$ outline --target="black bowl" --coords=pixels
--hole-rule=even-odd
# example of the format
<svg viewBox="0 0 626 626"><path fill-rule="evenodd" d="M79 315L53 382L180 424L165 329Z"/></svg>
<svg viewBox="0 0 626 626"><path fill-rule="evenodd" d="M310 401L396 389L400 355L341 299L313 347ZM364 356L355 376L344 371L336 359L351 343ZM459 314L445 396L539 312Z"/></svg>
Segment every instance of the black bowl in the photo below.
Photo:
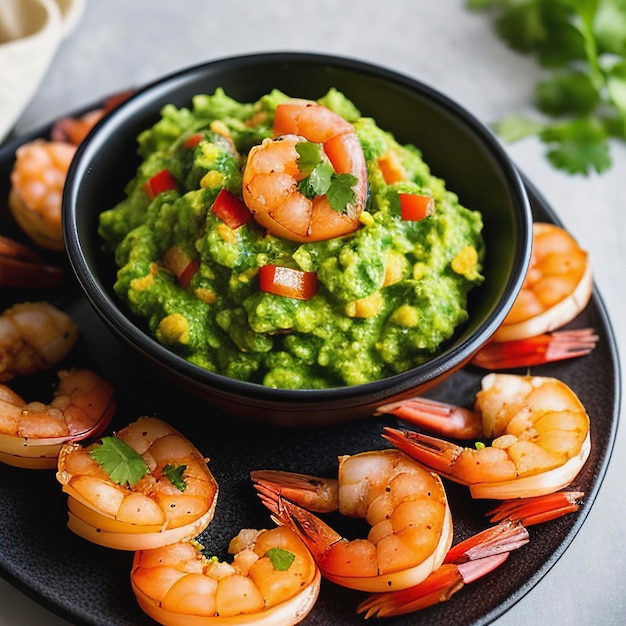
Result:
<svg viewBox="0 0 626 626"><path fill-rule="evenodd" d="M532 220L529 202L519 174L493 134L462 107L429 86L385 68L351 59L307 53L278 52L221 59L185 69L146 86L108 115L81 144L68 174L63 201L63 222L66 247L72 267L90 303L111 330L169 380L204 399L220 410L277 424L295 426L318 426L370 416L376 405L424 392L463 366L485 344L505 318L521 286L529 263L532 239ZM439 356L406 372L369 384L322 390L278 390L212 373L192 364L160 345L129 313L113 292L116 267L110 255L104 253L97 230L99 212L112 207L124 197L124 186L134 175L138 162L136 137L157 121L163 105L189 106L193 95L212 92L219 87L236 100L252 102L275 87L292 96L316 99L335 86L354 102L364 115L373 117L381 127L391 131L401 143L416 144L434 174L444 179L449 189L457 193L462 204L482 212L486 245L485 282L470 293L469 319Z"/></svg>

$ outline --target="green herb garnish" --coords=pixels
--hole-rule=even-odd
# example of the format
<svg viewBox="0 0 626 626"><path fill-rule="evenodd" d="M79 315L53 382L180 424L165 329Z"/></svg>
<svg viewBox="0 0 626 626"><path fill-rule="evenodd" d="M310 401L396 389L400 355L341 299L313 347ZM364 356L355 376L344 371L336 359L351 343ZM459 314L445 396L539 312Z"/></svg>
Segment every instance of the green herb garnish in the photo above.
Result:
<svg viewBox="0 0 626 626"><path fill-rule="evenodd" d="M170 481L179 491L184 492L186 489L186 483L184 479L184 472L187 466L185 465L172 465L168 464L163 467L163 472Z"/></svg>
<svg viewBox="0 0 626 626"><path fill-rule="evenodd" d="M287 571L291 566L295 559L295 554L280 547L274 547L267 551L265 555L270 559L275 570L280 571Z"/></svg>
<svg viewBox="0 0 626 626"><path fill-rule="evenodd" d="M534 54L540 64L550 72L549 78L537 84L534 95L536 107L545 115L545 119L532 121L520 115L511 115L495 123L493 129L504 141L512 142L535 134L547 147L546 156L554 166L570 174L588 175L593 171L601 173L611 168L610 139L626 140L626 0L468 0L467 7L473 10L491 9L497 33L514 49L525 54Z"/></svg>
<svg viewBox="0 0 626 626"><path fill-rule="evenodd" d="M322 195L326 195L332 208L339 213L345 213L348 206L355 202L355 193L353 187L358 181L356 177L350 174L338 174L329 161L325 159L320 145L312 142L305 141L296 143L296 149L299 155L297 162L299 169L306 176L298 184L298 190L309 199Z"/></svg>
<svg viewBox="0 0 626 626"><path fill-rule="evenodd" d="M142 456L122 440L116 437L107 436L102 438L101 443L95 444L90 448L90 455L99 464L115 483L122 485L128 484L132 489L150 470Z"/></svg>

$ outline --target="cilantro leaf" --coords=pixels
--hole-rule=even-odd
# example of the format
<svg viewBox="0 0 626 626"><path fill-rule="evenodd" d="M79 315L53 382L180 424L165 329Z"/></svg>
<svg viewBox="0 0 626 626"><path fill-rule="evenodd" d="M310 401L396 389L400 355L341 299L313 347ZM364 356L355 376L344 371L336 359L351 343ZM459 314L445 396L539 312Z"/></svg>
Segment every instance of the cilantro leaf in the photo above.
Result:
<svg viewBox="0 0 626 626"><path fill-rule="evenodd" d="M557 125L553 125L545 129L541 135L542 141L550 146L547 155L549 160L558 168L566 171L571 174L580 174L587 175L593 170L600 174L610 168L611 162L606 132L594 119L582 118Z"/></svg>
<svg viewBox="0 0 626 626"><path fill-rule="evenodd" d="M312 199L316 196L326 194L331 185L331 182L334 171L330 164L322 162L315 166L309 175L305 178L301 180L298 186L299 191L304 194L307 198Z"/></svg>
<svg viewBox="0 0 626 626"><path fill-rule="evenodd" d="M184 479L184 472L188 466L184 465L174 465L168 464L163 467L163 472L170 481L180 492L185 492L187 485Z"/></svg>
<svg viewBox="0 0 626 626"><path fill-rule="evenodd" d="M542 19L540 8L535 2L528 2L509 7L507 11L502 11L495 23L496 31L513 49L527 53L532 51L541 46L548 36L545 25Z"/></svg>
<svg viewBox="0 0 626 626"><path fill-rule="evenodd" d="M280 547L274 547L267 551L265 555L270 559L275 570L280 571L287 571L291 566L295 559L295 554Z"/></svg>
<svg viewBox="0 0 626 626"><path fill-rule="evenodd" d="M297 143L295 147L298 154L297 164L300 171L306 175L310 175L314 168L323 161L322 151L320 145L309 141L303 141Z"/></svg>
<svg viewBox="0 0 626 626"><path fill-rule="evenodd" d="M353 187L358 181L356 177L350 174L337 174L333 175L331 184L326 194L330 205L333 209L339 213L344 213L348 205L354 203L355 199L355 193Z"/></svg>
<svg viewBox="0 0 626 626"><path fill-rule="evenodd" d="M150 471L143 457L127 444L117 437L108 436L102 438L101 443L93 445L90 449L90 455L99 464L115 483L122 485L128 485L132 488Z"/></svg>
<svg viewBox="0 0 626 626"><path fill-rule="evenodd" d="M592 112L600 100L600 95L592 83L589 74L578 71L554 75L551 79L540 82L535 88L535 99L540 110L552 116L559 116L567 114L577 114L586 115Z"/></svg>
<svg viewBox="0 0 626 626"><path fill-rule="evenodd" d="M506 142L511 143L532 135L536 135L544 130L545 124L534 121L520 115L510 115L492 124L492 129Z"/></svg>
<svg viewBox="0 0 626 626"><path fill-rule="evenodd" d="M602 2L599 7L595 20L594 25L598 46L600 52L608 52L623 56L626 51L626 0L617 0L614 2Z"/></svg>
<svg viewBox="0 0 626 626"><path fill-rule="evenodd" d="M337 212L344 213L349 205L355 201L355 193L352 188L359 180L351 174L337 174L332 165L325 157L320 145L312 142L305 141L296 143L296 150L299 156L297 162L299 169L306 176L298 182L298 190L310 200L317 196L326 195L330 205Z"/></svg>
<svg viewBox="0 0 626 626"><path fill-rule="evenodd" d="M497 33L513 48L526 54L534 54L541 65L552 70L546 79L537 84L534 95L536 108L549 118L535 123L521 116L512 115L491 125L494 131L506 141L515 141L535 134L546 146L546 156L552 165L570 174L602 173L612 166L609 139L626 140L626 0L466 0L469 10L490 10Z"/></svg>

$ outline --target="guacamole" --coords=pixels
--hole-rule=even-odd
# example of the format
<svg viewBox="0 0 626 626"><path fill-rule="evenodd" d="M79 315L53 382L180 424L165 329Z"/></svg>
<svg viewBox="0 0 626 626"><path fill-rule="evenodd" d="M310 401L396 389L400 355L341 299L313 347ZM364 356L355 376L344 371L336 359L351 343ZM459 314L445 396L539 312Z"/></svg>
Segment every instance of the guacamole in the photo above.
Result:
<svg viewBox="0 0 626 626"><path fill-rule="evenodd" d="M100 215L99 234L118 267L114 290L134 315L141 317L157 340L192 363L228 377L286 389L341 387L371 382L411 368L434 357L467 318L467 293L483 281L482 268L484 253L481 213L463 206L442 180L432 175L417 146L400 144L371 118L362 117L355 105L334 88L317 101L353 124L367 163L368 198L355 233L318 242L296 242L271 234L254 219L234 223L214 207L225 198L242 198L242 173L249 150L271 136L275 107L291 98L277 89L253 103L238 103L219 88L213 93L194 96L190 108L163 107L159 121L138 136L138 153L142 161L121 202ZM266 265L293 270L315 280L315 289L301 298L262 289L259 276ZM402 196L432 196L432 211L418 218L402 218ZM398 181L389 172L403 172Z"/></svg>

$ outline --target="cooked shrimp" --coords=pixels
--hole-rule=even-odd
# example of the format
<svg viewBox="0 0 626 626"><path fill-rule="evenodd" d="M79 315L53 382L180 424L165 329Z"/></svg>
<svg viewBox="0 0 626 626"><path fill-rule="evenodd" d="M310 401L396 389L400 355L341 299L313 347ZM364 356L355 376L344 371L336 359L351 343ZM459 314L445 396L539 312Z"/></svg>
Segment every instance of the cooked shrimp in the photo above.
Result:
<svg viewBox="0 0 626 626"><path fill-rule="evenodd" d="M0 461L18 467L44 469L52 469L56 467L61 447L66 442L98 436L109 424L114 412L113 387L91 370L62 370L58 374L60 382L50 404L39 402L27 402L5 385L0 385Z"/></svg>
<svg viewBox="0 0 626 626"><path fill-rule="evenodd" d="M445 491L439 477L398 450L389 449L339 457L339 472L336 480L278 471L254 471L252 478L262 500L278 523L292 528L310 549L324 577L342 586L371 592L406 588L419 583L440 566L452 540L452 521ZM371 527L367 539L347 540L307 509L311 508L319 512L337 510L343 515L365 519Z"/></svg>
<svg viewBox="0 0 626 626"><path fill-rule="evenodd" d="M564 330L546 333L524 339L505 341L490 341L474 355L471 361L472 364L487 370L495 370L528 367L587 355L594 349L598 341L599 337L591 327L582 329Z"/></svg>
<svg viewBox="0 0 626 626"><path fill-rule="evenodd" d="M68 142L75 145L79 145L96 124L109 112L120 104L125 100L132 95L133 91L129 90L114 95L108 98L102 106L89 111L77 117L65 117L61 118L54 123L51 132L51 140L56 141Z"/></svg>
<svg viewBox="0 0 626 626"><path fill-rule="evenodd" d="M78 535L100 545L125 550L135 550L156 547L195 537L207 527L213 516L219 488L207 465L208 460L179 432L161 420L150 417L141 417L115 434L87 447L77 444L69 444L63 447L59 456L57 478L68 497L69 520L68 527Z"/></svg>
<svg viewBox="0 0 626 626"><path fill-rule="evenodd" d="M0 235L0 285L15 288L39 288L54 287L60 284L63 278L63 271L61 267L44 262L40 256L28 247L7 237Z"/></svg>
<svg viewBox="0 0 626 626"><path fill-rule="evenodd" d="M30 374L50 368L63 359L75 345L79 332L78 327L67 314L46 301L18 303L7 309L0 316L0 381L8 381L16 376Z"/></svg>
<svg viewBox="0 0 626 626"><path fill-rule="evenodd" d="M360 215L366 202L368 184L365 159L361 145L353 126L336 113L317 103L302 101L292 101L277 106L273 128L275 140L268 139L250 150L243 173L242 190L244 202L259 223L274 235L298 242L317 241L343 236L354 232L360 225ZM309 173L300 168L298 148L307 142L322 145L319 153L320 163L332 165L334 176L343 177L353 197L345 206L333 206L330 192L304 193L299 189Z"/></svg>
<svg viewBox="0 0 626 626"><path fill-rule="evenodd" d="M318 597L321 578L317 567L308 550L296 534L287 528L280 527L269 530L244 529L230 542L229 553L234 555L232 563L220 562L215 558L205 558L196 542L181 542L169 546L135 552L131 575L132 587L141 609L158 622L165 625L210 626L214 625L287 626L300 623L312 609Z"/></svg>
<svg viewBox="0 0 626 626"><path fill-rule="evenodd" d="M493 336L493 341L508 341L530 338L560 328L578 315L588 303L592 292L592 272L587 253L581 249L575 239L562 228L553 224L538 222L533 225L533 241L530 265L521 290L505 320Z"/></svg>
<svg viewBox="0 0 626 626"><path fill-rule="evenodd" d="M483 378L481 391L476 396L474 411L463 410L430 400L420 406L419 398L413 399L411 411L402 414L403 418L427 429L438 431L440 422L446 423L446 409L450 408L455 418L469 422L485 437L493 439L490 446L478 445L474 448L462 447L437 438L418 433L386 427L383 436L396 446L428 467L451 480L469 486L471 495L476 498L508 499L518 497L528 497L552 493L570 484L583 466L590 452L589 418L580 400L568 386L554 378L490 373ZM458 433L466 425L461 423L457 428ZM453 434L453 429L448 429L447 434Z"/></svg>
<svg viewBox="0 0 626 626"><path fill-rule="evenodd" d="M510 553L529 543L530 539L527 527L532 525L549 521L578 510L577 500L584 494L577 492L554 494L527 499L519 499L510 503L503 503L489 514L496 513L492 518L497 524L453 546L448 552L442 565L420 584L404 590L372 594L356 608L367 619L371 617L389 617L411 613L448 600L465 586L485 576L507 560Z"/></svg>
<svg viewBox="0 0 626 626"><path fill-rule="evenodd" d="M22 145L16 151L16 160L11 175L11 189L9 195L9 207L17 223L28 236L38 245L47 249L59 251L64 250L61 217L62 195L68 170L77 147L69 143L49 141L38 139Z"/></svg>
<svg viewBox="0 0 626 626"><path fill-rule="evenodd" d="M371 617L382 618L408 614L448 600L466 585L479 579L491 572L508 559L511 551L515 550L528 543L529 539L528 531L521 523L505 520L497 525L479 533L453 547L447 554L443 564L420 583L407 589L372 594L357 607L357 613L364 613L365 620Z"/></svg>

